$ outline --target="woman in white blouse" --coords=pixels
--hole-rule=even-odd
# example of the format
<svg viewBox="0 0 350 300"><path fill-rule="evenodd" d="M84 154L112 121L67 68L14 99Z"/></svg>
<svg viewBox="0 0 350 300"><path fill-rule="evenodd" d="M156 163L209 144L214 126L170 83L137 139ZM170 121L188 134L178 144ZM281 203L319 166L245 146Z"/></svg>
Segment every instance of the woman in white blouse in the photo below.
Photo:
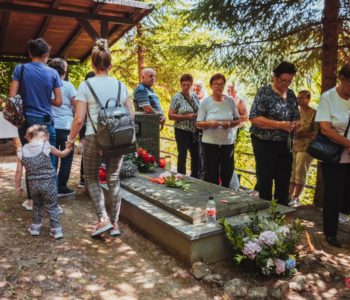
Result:
<svg viewBox="0 0 350 300"><path fill-rule="evenodd" d="M323 212L324 232L327 242L334 247L341 247L341 244L337 238L339 211L350 214L350 186L349 182L350 176L350 133L344 138L344 133L350 118L350 64L346 64L339 72L339 84L335 87L321 94L320 103L318 107L315 121L320 123L320 127L321 133L337 144L344 146L344 150L339 163L322 163L321 166L324 182L325 192Z"/></svg>

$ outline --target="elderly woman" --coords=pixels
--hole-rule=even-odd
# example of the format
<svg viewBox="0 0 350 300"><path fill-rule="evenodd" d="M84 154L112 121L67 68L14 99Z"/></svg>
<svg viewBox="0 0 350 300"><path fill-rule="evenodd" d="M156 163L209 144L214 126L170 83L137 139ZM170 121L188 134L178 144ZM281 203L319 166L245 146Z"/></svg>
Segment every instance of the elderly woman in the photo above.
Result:
<svg viewBox="0 0 350 300"><path fill-rule="evenodd" d="M292 143L294 132L299 127L299 114L296 96L292 90L288 88L292 82L296 69L294 65L288 62L281 62L273 71L273 79L272 84L262 87L258 92L253 102L249 117L252 124L251 131L251 137L256 164L256 173L258 181L259 193L260 198L267 200L272 200L272 194L273 180L275 184L275 190L274 197L280 204L287 205L289 193L289 183L291 174L292 162Z"/></svg>
<svg viewBox="0 0 350 300"><path fill-rule="evenodd" d="M199 146L198 148L199 138L195 122L197 115L199 104L197 96L193 93L191 93L191 89L193 82L193 77L189 74L183 74L180 79L181 92L179 92L172 97L170 108L168 115L170 120L174 120L175 136L178 151L177 172L179 173L186 174L186 164L187 152L190 151L191 161L191 176L197 178L199 175Z"/></svg>
<svg viewBox="0 0 350 300"><path fill-rule="evenodd" d="M337 238L339 212L342 211L348 214L350 213L349 205L350 193L350 186L349 182L350 174L350 133L344 138L344 133L349 121L350 101L350 64L346 64L339 72L339 84L335 87L321 94L320 103L317 110L315 121L319 122L321 133L337 144L344 146L344 150L338 163L321 163L325 191L323 211L323 228L326 240L330 245L341 248L341 244Z"/></svg>
<svg viewBox="0 0 350 300"><path fill-rule="evenodd" d="M196 95L197 96L199 101L203 100L204 99L208 96L208 94L205 87L203 82L201 80L197 80L193 85L193 91Z"/></svg>
<svg viewBox="0 0 350 300"><path fill-rule="evenodd" d="M210 86L213 94L201 101L197 119L197 127L203 130L203 136L202 140L204 148L204 158L206 166L206 173L205 180L215 184L220 184L225 187L229 187L233 172L234 166L234 160L233 156L234 150L234 135L233 128L239 124L239 115L235 104L230 97L223 94L226 79L224 75L219 73L212 76L210 80Z"/></svg>
<svg viewBox="0 0 350 300"><path fill-rule="evenodd" d="M72 128L67 139L67 145L70 146L74 143L75 138L84 124L88 114L83 158L84 160L84 168L85 184L89 194L95 206L98 219L95 230L91 235L95 237L109 230L111 236L116 236L120 234L118 223L121 202L119 174L123 159L122 155L109 156L104 154L100 155L101 150L97 144L96 134L97 120L99 107L94 96L85 81L80 84L76 98L76 110ZM133 116L132 103L130 99L128 91L124 84L120 83L114 78L107 75L112 66L112 57L107 45L107 40L99 39L93 49L91 58L93 68L95 73L95 77L89 78L88 81L96 95L100 100L104 107L107 101L112 98L117 99L120 93L120 104L124 105ZM99 170L102 159L104 159L106 166L107 179L109 198L111 201L111 210L109 216L106 209L104 194L99 183Z"/></svg>

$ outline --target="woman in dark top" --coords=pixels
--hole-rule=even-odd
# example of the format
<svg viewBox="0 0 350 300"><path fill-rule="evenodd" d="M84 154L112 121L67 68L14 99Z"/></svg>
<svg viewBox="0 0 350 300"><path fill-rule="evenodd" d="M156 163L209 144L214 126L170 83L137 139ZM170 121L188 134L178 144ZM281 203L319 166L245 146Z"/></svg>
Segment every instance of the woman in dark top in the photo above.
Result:
<svg viewBox="0 0 350 300"><path fill-rule="evenodd" d="M288 88L291 83L296 72L295 66L288 62L282 62L273 71L274 75L272 84L262 87L258 92L254 100L249 117L252 123L251 132L251 136L256 164L256 174L258 179L259 193L260 198L267 200L272 200L272 192L273 180L275 184L275 189L274 198L281 204L288 205L288 196L289 182L291 174L292 160L292 142L295 130L299 127L299 114L296 96L292 90Z"/></svg>

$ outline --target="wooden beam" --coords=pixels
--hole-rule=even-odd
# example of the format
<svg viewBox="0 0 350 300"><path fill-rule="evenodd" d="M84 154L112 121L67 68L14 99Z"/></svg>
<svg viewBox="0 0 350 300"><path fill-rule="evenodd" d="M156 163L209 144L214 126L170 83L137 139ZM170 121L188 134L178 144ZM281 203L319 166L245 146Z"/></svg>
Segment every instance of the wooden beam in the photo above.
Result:
<svg viewBox="0 0 350 300"><path fill-rule="evenodd" d="M59 50L56 56L59 57L65 56L71 47L81 34L83 31L83 30L79 24L78 25L72 33L67 40ZM91 11L92 14L96 14L100 11L101 11L104 5L105 4L96 4Z"/></svg>
<svg viewBox="0 0 350 300"><path fill-rule="evenodd" d="M3 51L3 49L6 36L7 27L10 14L9 12L3 12L2 21L0 25L1 25L0 30L0 55ZM8 3L8 0L4 0L5 3Z"/></svg>
<svg viewBox="0 0 350 300"><path fill-rule="evenodd" d="M7 11L14 11L27 14L35 14L39 15L60 17L75 18L88 19L92 20L107 21L112 23L130 25L134 25L132 19L128 18L119 17L108 15L103 15L88 13L65 10L49 8L27 5L22 5L10 3L0 3L0 10Z"/></svg>
<svg viewBox="0 0 350 300"><path fill-rule="evenodd" d="M23 56L0 56L0 62L11 62L22 63L26 63L31 61L29 57Z"/></svg>
<svg viewBox="0 0 350 300"><path fill-rule="evenodd" d="M52 16L48 16L46 17L45 17L43 22L39 30L35 36L36 38L43 37L45 34L49 26L52 19ZM51 5L50 7L53 8L58 8L63 0L55 0Z"/></svg>
<svg viewBox="0 0 350 300"><path fill-rule="evenodd" d="M5 41L7 28L9 19L10 13L6 11L7 12L3 12L2 20L1 24L0 33L0 55L3 51L3 49Z"/></svg>
<svg viewBox="0 0 350 300"><path fill-rule="evenodd" d="M30 62L31 60L30 58L25 56L26 55L16 56L12 56L0 55L0 62L8 62L25 63ZM69 65L73 65L80 64L80 61L78 60L67 60L67 61Z"/></svg>
<svg viewBox="0 0 350 300"><path fill-rule="evenodd" d="M109 26L108 22L102 21L101 24L100 36L103 38L108 40L109 35L109 31L108 31Z"/></svg>
<svg viewBox="0 0 350 300"><path fill-rule="evenodd" d="M88 34L93 41L97 41L95 40L99 38L99 35L87 20L83 19L77 19L77 20L79 24Z"/></svg>
<svg viewBox="0 0 350 300"><path fill-rule="evenodd" d="M154 5L150 3L146 3L138 1L126 0L93 0L94 2L99 3L112 4L116 5L120 5L134 8L143 9L153 10L154 6Z"/></svg>
<svg viewBox="0 0 350 300"><path fill-rule="evenodd" d="M108 37L111 37L114 33L120 29L121 25L117 24L115 24L108 33ZM92 52L91 48L87 53L83 55L83 57L79 60L82 62L84 62L91 54L91 50ZM109 47L112 46L111 42L109 39L108 42Z"/></svg>

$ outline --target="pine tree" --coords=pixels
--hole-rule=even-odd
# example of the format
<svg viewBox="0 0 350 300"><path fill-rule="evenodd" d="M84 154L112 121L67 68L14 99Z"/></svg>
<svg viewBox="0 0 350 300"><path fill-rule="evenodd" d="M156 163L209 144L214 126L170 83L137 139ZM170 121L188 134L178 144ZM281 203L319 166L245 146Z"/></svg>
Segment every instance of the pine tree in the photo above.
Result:
<svg viewBox="0 0 350 300"><path fill-rule="evenodd" d="M284 58L295 62L301 74L307 74L316 69L322 69L322 91L335 85L335 77L337 66L338 48L341 52L341 62L349 60L349 43L345 43L350 34L349 27L350 19L346 16L350 10L350 0L263 0L259 1L251 0L225 0L221 1L211 0L197 0L190 11L185 12L187 19L221 32L219 38L213 39L209 45L197 45L190 50L199 53L206 53L208 62L231 69L237 66L244 74L256 79L257 84L266 83L272 69L274 65Z"/></svg>

